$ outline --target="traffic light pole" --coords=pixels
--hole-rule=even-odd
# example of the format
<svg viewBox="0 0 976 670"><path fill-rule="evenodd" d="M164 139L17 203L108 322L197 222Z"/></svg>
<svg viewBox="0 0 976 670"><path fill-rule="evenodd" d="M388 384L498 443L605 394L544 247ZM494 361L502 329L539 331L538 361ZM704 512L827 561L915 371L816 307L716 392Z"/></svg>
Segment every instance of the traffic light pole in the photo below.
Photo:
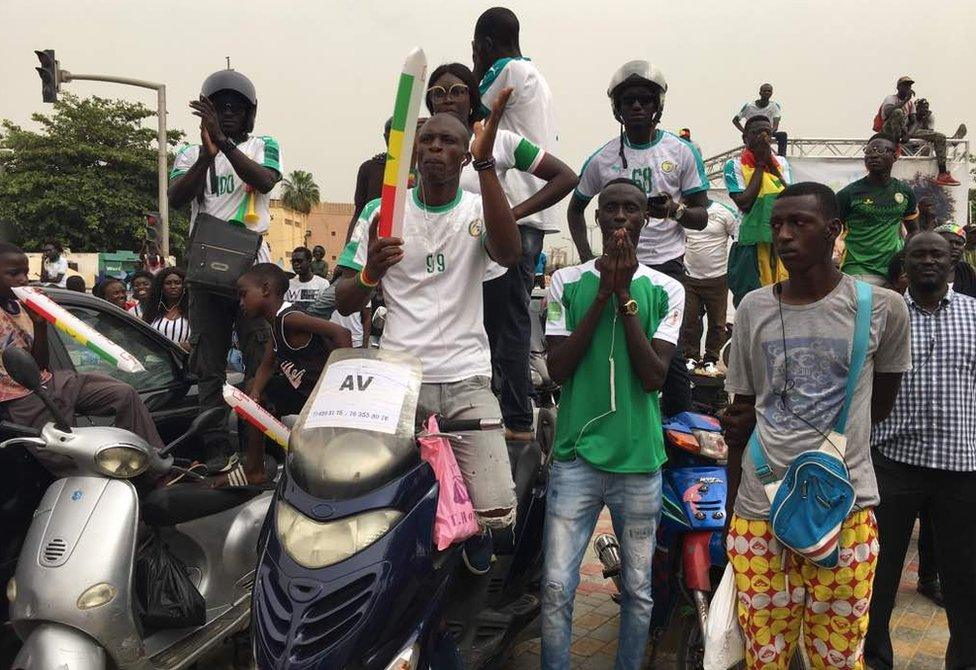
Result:
<svg viewBox="0 0 976 670"><path fill-rule="evenodd" d="M68 82L77 80L100 81L134 86L156 90L157 94L158 146L157 168L158 174L158 204L161 228L161 248L158 253L164 258L168 257L169 249L168 178L167 136L166 115L166 88L165 84L136 79L103 75L81 74L74 74L64 70L60 70L60 82Z"/></svg>

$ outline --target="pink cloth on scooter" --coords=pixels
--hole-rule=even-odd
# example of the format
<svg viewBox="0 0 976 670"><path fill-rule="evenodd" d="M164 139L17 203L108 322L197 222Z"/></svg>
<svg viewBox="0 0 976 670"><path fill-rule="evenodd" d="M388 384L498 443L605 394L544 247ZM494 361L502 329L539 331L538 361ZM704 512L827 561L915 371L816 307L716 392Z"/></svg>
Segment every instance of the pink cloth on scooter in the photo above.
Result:
<svg viewBox="0 0 976 670"><path fill-rule="evenodd" d="M457 462L449 441L442 437L419 437L421 458L429 463L433 469L439 485L439 492L433 536L437 549L442 551L452 544L461 542L481 531ZM432 416L428 421L427 428L428 432L435 433L439 431L436 419Z"/></svg>

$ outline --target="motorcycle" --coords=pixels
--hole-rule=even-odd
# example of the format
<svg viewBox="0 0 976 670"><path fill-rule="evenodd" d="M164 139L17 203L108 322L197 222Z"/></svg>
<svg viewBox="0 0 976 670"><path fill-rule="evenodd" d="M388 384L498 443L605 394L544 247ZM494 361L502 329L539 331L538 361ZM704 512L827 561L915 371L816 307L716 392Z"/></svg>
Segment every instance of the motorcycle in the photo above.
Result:
<svg viewBox="0 0 976 670"><path fill-rule="evenodd" d="M321 670L414 670L433 667L496 668L501 664L517 633L536 617L540 607L538 597L548 464L554 421L548 408L539 409L538 440L509 447L518 504L515 527L494 534L495 561L487 575L475 576L464 567L459 544L437 552L432 539L439 487L431 467L419 458L415 417L421 382L420 362L408 355L379 349L334 351L317 387L293 428L287 465L262 534L253 601L253 641L255 658L260 669ZM439 421L440 435L456 439L456 432L498 427L498 421Z"/></svg>
<svg viewBox="0 0 976 670"><path fill-rule="evenodd" d="M27 352L10 346L3 353L3 365L12 378L38 395L56 420L39 430L3 422L2 432L19 435L0 444L1 449L30 445L72 461L74 472L51 483L37 508L21 550L14 575L7 586L12 626L24 642L12 665L15 670L47 670L58 667L73 670L177 670L186 668L223 641L248 626L258 535L271 500L271 492L254 487L216 490L187 485L171 485L141 494L136 487L147 488L142 474L155 479L177 470L193 479L194 473L177 467L169 452L212 423L221 407L199 414L186 433L159 452L132 432L112 427L69 427L42 386L38 366ZM203 625L180 628L149 628L140 620L135 576L136 548L145 534L159 538L186 568L186 573L206 603Z"/></svg>
<svg viewBox="0 0 976 670"><path fill-rule="evenodd" d="M663 425L668 461L663 470L663 505L652 570L652 592L654 604L650 624L653 653L666 630L673 625L678 625L678 667L689 670L703 667L704 639L710 596L720 581L726 562L722 533L726 519L727 474L724 466L727 450L718 420L707 415L684 412L671 418ZM594 539L594 550L604 566L604 576L612 579L619 591L620 554L618 542L612 534L602 534Z"/></svg>

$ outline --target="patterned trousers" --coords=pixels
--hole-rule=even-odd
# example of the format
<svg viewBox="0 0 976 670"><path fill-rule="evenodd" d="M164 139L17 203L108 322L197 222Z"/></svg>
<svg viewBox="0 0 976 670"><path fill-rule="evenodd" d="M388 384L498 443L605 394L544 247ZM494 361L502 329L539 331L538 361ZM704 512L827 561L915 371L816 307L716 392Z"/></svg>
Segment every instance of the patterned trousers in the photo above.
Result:
<svg viewBox="0 0 976 670"><path fill-rule="evenodd" d="M873 580L879 552L876 520L872 509L852 513L842 526L839 563L835 568L822 568L782 547L773 535L769 521L746 519L733 515L727 537L727 552L733 567L738 595L738 616L746 641L746 661L748 669L779 670L787 668L800 639L811 666L817 670L827 668L864 668L863 652Z"/></svg>

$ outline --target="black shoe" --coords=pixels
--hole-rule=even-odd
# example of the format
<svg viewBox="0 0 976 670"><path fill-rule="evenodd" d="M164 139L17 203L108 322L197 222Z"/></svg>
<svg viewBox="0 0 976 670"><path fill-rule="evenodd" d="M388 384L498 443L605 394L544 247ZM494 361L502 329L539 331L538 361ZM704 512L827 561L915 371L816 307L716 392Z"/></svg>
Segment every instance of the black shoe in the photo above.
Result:
<svg viewBox="0 0 976 670"><path fill-rule="evenodd" d="M922 595L939 607L944 608L944 601L940 583L938 579L933 581L925 582L919 582L916 589L918 593Z"/></svg>

